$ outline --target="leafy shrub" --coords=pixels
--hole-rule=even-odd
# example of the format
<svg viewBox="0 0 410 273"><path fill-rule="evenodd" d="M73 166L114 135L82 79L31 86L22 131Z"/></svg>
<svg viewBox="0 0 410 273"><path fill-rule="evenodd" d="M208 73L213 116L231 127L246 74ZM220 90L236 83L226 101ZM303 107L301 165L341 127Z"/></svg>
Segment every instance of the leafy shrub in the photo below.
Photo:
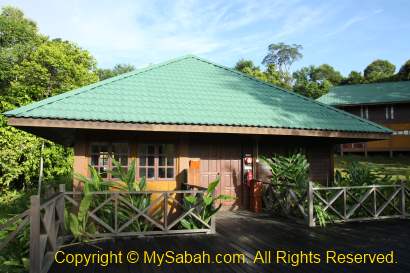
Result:
<svg viewBox="0 0 410 273"><path fill-rule="evenodd" d="M301 153L295 153L288 156L276 155L271 158L261 157L262 161L266 163L270 167L272 174L271 182L275 184L287 187L291 186L295 186L299 189L306 189L308 184L309 178L309 164L305 155Z"/></svg>
<svg viewBox="0 0 410 273"><path fill-rule="evenodd" d="M144 177L140 182L135 181L135 162L133 161L130 168L126 169L120 165L117 161L113 159L114 169L111 171L114 176L119 178L119 181L112 181L104 180L98 172L93 167L89 166L90 177L77 174L75 176L83 185L83 195L77 212L70 211L66 208L65 215L65 224L66 230L70 231L73 236L75 241L84 242L94 238L98 232L98 228L93 221L89 221L89 216L88 212L91 208L95 208L106 200L106 195L93 195L92 192L104 192L113 189L130 192L139 191L144 191L146 187L146 182ZM141 210L149 206L150 202L150 195L135 195L127 194L125 197L131 205ZM126 203L120 201L120 207L118 213L119 220L125 221L132 218L133 209L129 207ZM99 210L102 214L98 216L105 222L109 223L112 219L114 211L113 205L110 201L104 209ZM151 226L143 221L135 220L131 226L138 231L145 231Z"/></svg>
<svg viewBox="0 0 410 273"><path fill-rule="evenodd" d="M268 207L275 209L276 208L280 208L279 213L284 213L286 217L292 213L291 208L297 208L298 204L294 197L290 195L295 194L297 201L302 200L301 204L307 212L308 203L307 202L306 193L308 188L309 178L309 164L305 155L301 153L296 153L285 156L277 155L271 158L261 157L262 161L266 163L270 167L272 174L271 181L276 192L276 194L271 191L270 202L278 201L278 204L268 204ZM324 210L324 204L320 202L314 207L315 215L321 227L326 226L326 222L331 222L333 218L328 212ZM293 209L293 213L300 212L296 209ZM296 216L301 216L300 213ZM266 194L270 192L265 192Z"/></svg>
<svg viewBox="0 0 410 273"><path fill-rule="evenodd" d="M20 233L17 234L16 238L9 242L9 243L0 253L0 272L20 273L28 271L29 234L29 227L27 224ZM34 193L30 191L25 192L13 190L14 191L3 192L0 198L0 224L4 223L12 217L26 210L29 205L30 195ZM11 232L15 231L20 221L19 221L7 229L0 231L0 241L6 238Z"/></svg>
<svg viewBox="0 0 410 273"><path fill-rule="evenodd" d="M344 170L336 170L335 175L335 181L336 185L341 186L362 186L378 184L389 184L392 182L392 178L390 175L386 175L382 174L382 170L371 168L366 164L358 162L349 162Z"/></svg>
<svg viewBox="0 0 410 273"><path fill-rule="evenodd" d="M195 214L199 216L202 221L208 224L210 223L212 216L218 212L222 205L223 204L219 204L216 208L215 203L218 201L226 200L230 200L235 199L231 196L227 195L219 195L214 198L214 193L216 188L220 182L219 176L215 181L211 182L203 195L198 194L198 196L192 195L185 195L183 204L184 208L184 212L188 211L192 209ZM180 221L183 228L188 229L199 229L203 227L203 224L194 217L190 215Z"/></svg>

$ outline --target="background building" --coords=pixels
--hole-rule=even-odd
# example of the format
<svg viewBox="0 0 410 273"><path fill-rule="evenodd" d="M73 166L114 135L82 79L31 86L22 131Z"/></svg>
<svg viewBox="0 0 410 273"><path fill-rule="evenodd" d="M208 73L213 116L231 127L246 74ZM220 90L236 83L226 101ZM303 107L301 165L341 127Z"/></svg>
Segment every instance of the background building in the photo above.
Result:
<svg viewBox="0 0 410 273"><path fill-rule="evenodd" d="M369 152L389 152L391 157L396 152L410 152L410 81L402 81L400 82L388 82L367 84L347 85L337 86L331 89L329 93L319 98L318 101L329 105L334 106L367 120L383 125L393 130L393 135L391 139L378 141L374 141L363 143L353 143L341 145L341 153L346 152L358 152L367 154Z"/></svg>

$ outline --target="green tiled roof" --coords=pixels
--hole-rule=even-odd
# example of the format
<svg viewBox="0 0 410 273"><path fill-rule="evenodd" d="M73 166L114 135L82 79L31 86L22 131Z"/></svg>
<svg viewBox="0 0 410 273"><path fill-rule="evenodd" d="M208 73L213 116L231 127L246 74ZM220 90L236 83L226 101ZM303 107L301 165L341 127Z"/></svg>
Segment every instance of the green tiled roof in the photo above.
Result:
<svg viewBox="0 0 410 273"><path fill-rule="evenodd" d="M125 74L36 102L5 113L9 117L43 118L77 120L140 123L169 124L221 125L284 128L361 132L374 132L389 133L388 129L331 107L255 79L231 69L213 63L195 56L191 55Z"/></svg>
<svg viewBox="0 0 410 273"><path fill-rule="evenodd" d="M330 105L345 105L368 104L373 104L399 102L410 102L410 81L402 81L398 82L390 82L366 84L349 85L337 86L331 89L329 93L319 98L318 101Z"/></svg>

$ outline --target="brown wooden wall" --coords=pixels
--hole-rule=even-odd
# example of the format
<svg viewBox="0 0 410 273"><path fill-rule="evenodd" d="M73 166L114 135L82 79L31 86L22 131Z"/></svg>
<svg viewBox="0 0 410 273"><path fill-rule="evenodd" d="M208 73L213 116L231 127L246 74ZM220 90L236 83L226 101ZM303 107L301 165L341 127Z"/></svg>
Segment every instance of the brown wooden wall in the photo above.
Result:
<svg viewBox="0 0 410 273"><path fill-rule="evenodd" d="M369 120L377 123L384 124L410 123L410 103L402 103L398 104L389 104L367 105L343 106L339 108L352 114L359 116L361 115L361 107L367 107L368 109ZM394 119L386 119L386 106L394 106Z"/></svg>
<svg viewBox="0 0 410 273"><path fill-rule="evenodd" d="M77 134L74 149L74 172L88 175L87 167L90 162L90 145L95 142L128 142L130 148L129 161L138 158L137 147L138 143L173 143L176 148L176 178L172 181L148 181L149 190L173 190L181 188L183 182L194 183L198 186L207 187L210 182L220 176L222 181L217 189L217 194L226 194L238 197L235 201L225 204L234 207L238 207L242 204L244 196L243 189L242 160L243 155L250 154L254 157L258 154L269 156L276 154L284 154L302 149L307 155L310 165L310 179L325 184L331 181L333 176L333 159L332 150L333 144L325 139L297 137L261 137L257 139L252 136L205 134L198 135L184 134L145 133L97 131L82 131ZM194 181L187 181L191 161L200 161L199 179Z"/></svg>
<svg viewBox="0 0 410 273"><path fill-rule="evenodd" d="M395 131L399 131L410 130L410 103L403 103L399 104L389 104L371 105L345 106L340 108L359 117L361 114L361 107L367 107L368 109L369 120L380 124ZM390 140L375 141L371 141L366 144L359 145L355 144L347 144L343 145L343 152L364 152L395 151L410 151L410 135L393 135ZM394 119L386 119L386 106L394 106Z"/></svg>

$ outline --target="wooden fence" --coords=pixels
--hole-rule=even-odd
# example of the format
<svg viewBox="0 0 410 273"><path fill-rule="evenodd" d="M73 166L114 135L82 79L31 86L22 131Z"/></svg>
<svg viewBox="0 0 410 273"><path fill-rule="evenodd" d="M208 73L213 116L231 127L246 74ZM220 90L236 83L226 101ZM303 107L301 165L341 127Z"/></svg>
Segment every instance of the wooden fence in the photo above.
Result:
<svg viewBox="0 0 410 273"><path fill-rule="evenodd" d="M94 238L104 238L128 236L166 234L197 233L206 233L211 234L215 233L215 219L213 215L210 219L203 219L201 214L201 200L206 190L178 190L176 191L160 191L126 192L115 191L101 192L91 192L92 199L97 201L89 209L87 215L90 221L89 225L95 226ZM52 264L55 252L63 245L66 240L70 237L64 227L64 212L78 212L82 198L83 192L66 192L64 185L60 185L59 192L44 202L40 202L40 198L37 194L31 197L31 205L29 209L21 214L17 215L4 224L0 226L0 230L8 230L12 227L18 226L0 243L0 251L25 228L29 227L30 233L29 257L30 261L30 273L46 273ZM199 201L194 204L184 203L186 195ZM190 228L181 223L184 221L195 224ZM145 199L144 204L138 202Z"/></svg>
<svg viewBox="0 0 410 273"><path fill-rule="evenodd" d="M403 182L399 184L385 185L354 186L346 187L316 187L310 181L308 192L308 204L309 226L315 226L317 218L316 213L317 206L323 211L331 216L330 222L344 222L385 219L392 218L406 218L410 216L408 207L410 206L410 192L409 187Z"/></svg>
<svg viewBox="0 0 410 273"><path fill-rule="evenodd" d="M265 183L264 199L264 203L268 211L283 215L289 218L303 219L310 227L314 227L318 221L318 213L321 212L328 216L324 221L333 223L383 219L394 218L406 218L410 217L410 193L409 186L404 183L388 185L354 186L340 187L328 187L314 186L314 182L309 182L308 189L297 189L295 185L290 185L284 186L279 184Z"/></svg>

